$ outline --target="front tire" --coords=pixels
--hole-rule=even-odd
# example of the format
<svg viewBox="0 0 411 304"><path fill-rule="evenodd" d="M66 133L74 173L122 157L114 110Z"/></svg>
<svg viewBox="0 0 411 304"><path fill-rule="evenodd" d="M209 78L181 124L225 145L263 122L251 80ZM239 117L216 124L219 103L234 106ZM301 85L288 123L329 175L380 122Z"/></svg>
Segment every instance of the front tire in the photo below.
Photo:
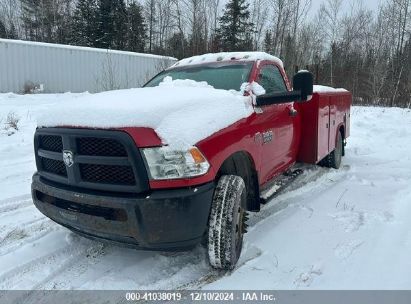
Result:
<svg viewBox="0 0 411 304"><path fill-rule="evenodd" d="M241 254L243 239L243 235L245 231L245 220L246 218L245 211L242 206L245 206L247 195L246 187L244 181L241 177L233 175L224 175L219 180L214 194L209 221L208 234L208 253L209 261L212 267L219 269L229 270L234 268Z"/></svg>

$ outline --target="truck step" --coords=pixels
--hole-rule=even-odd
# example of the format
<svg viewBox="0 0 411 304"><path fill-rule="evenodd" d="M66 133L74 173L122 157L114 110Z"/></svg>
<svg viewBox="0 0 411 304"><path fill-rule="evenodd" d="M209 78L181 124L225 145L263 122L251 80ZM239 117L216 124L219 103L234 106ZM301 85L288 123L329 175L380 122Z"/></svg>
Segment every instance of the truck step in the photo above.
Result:
<svg viewBox="0 0 411 304"><path fill-rule="evenodd" d="M291 184L297 177L303 173L303 169L296 169L294 170L290 170L286 172L278 177L271 183L270 183L268 187L263 189L261 192L260 199L261 204L265 204L267 203L272 199L279 194Z"/></svg>

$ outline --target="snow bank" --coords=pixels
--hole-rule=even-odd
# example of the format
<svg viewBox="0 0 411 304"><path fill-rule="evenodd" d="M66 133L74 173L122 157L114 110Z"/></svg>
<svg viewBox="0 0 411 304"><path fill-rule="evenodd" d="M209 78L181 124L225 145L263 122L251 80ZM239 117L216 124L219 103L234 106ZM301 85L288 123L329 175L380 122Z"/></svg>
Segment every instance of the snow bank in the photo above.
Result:
<svg viewBox="0 0 411 304"><path fill-rule="evenodd" d="M204 82L197 82L190 80L174 80L167 78L158 87L133 89L105 92L81 97L75 100L60 103L52 107L37 118L38 126L43 127L69 126L80 127L103 128L146 127L154 129L164 143L178 149L183 149L193 145L203 139L243 118L247 117L253 113L253 109L250 97L244 97L240 92L215 89Z"/></svg>
<svg viewBox="0 0 411 304"><path fill-rule="evenodd" d="M268 60L275 62L283 68L283 62L278 58L274 56L268 54L264 52L223 52L221 53L213 53L196 56L184 59L174 64L171 68L179 66L186 66L199 64L206 63L210 63L222 61L228 61L232 60L245 61Z"/></svg>
<svg viewBox="0 0 411 304"><path fill-rule="evenodd" d="M339 92L349 92L346 89L342 88L335 88L326 86L318 85L314 85L313 92L316 93L322 93Z"/></svg>

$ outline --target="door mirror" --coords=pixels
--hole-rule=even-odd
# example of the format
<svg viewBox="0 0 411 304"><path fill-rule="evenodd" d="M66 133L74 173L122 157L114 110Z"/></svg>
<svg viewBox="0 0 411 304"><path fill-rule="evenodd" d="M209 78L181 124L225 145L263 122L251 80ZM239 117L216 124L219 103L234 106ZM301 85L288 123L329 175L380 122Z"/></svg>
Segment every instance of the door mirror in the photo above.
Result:
<svg viewBox="0 0 411 304"><path fill-rule="evenodd" d="M257 106L262 106L285 103L293 101L305 101L310 100L310 98L313 93L313 75L308 71L300 71L294 76L293 81L293 91L289 92L284 92L274 93L257 96L256 103Z"/></svg>
<svg viewBox="0 0 411 304"><path fill-rule="evenodd" d="M299 91L301 95L301 101L307 101L313 93L313 74L308 71L299 71L293 78L293 90L295 91Z"/></svg>
<svg viewBox="0 0 411 304"><path fill-rule="evenodd" d="M263 106L286 103L298 100L301 100L301 95L299 91L292 91L290 92L286 92L267 94L257 96L256 101L256 105L259 106Z"/></svg>

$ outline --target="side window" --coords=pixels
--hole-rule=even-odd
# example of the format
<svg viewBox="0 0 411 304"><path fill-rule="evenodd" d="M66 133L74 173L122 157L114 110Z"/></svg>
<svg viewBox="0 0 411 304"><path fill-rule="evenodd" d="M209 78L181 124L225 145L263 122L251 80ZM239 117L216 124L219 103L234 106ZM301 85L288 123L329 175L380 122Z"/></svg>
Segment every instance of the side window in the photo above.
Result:
<svg viewBox="0 0 411 304"><path fill-rule="evenodd" d="M283 92L287 91L287 89L283 79L283 77L279 70L276 66L272 65L267 65L262 67L260 71L259 79L258 83L266 90L266 94L274 93Z"/></svg>

